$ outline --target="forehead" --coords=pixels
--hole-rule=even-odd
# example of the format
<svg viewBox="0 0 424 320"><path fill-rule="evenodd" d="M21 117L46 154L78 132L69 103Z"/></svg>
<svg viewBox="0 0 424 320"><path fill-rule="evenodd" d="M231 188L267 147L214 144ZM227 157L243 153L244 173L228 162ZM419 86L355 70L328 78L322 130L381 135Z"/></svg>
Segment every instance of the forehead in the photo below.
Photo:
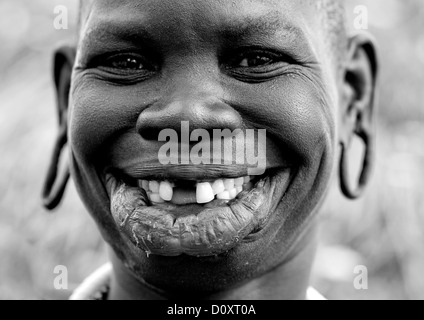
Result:
<svg viewBox="0 0 424 320"><path fill-rule="evenodd" d="M176 33L182 36L190 33L207 38L214 32L232 28L247 32L273 32L285 30L287 35L291 34L295 37L303 36L311 38L317 35L317 30L321 28L320 20L317 16L316 3L312 0L184 0L123 0L119 1L105 0L84 1L81 16L83 31L89 32L95 29L125 29L129 32L137 32L137 26L159 31L163 37L167 31L174 37Z"/></svg>
<svg viewBox="0 0 424 320"><path fill-rule="evenodd" d="M186 12L192 14L196 11L198 13L209 11L209 15L226 13L231 16L248 11L255 11L272 10L285 11L287 15L294 14L298 15L306 11L311 8L316 7L316 2L312 0L230 0L159 0L123 0L119 1L107 0L86 0L81 2L82 10L85 14L94 12L101 13L130 13L135 14L148 11L157 13L165 11L171 11Z"/></svg>

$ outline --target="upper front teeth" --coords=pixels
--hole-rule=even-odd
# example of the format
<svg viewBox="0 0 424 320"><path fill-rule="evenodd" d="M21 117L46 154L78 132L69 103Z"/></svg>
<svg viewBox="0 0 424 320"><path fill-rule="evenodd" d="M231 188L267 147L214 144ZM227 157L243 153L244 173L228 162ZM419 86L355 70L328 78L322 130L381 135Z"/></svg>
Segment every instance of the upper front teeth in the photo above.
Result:
<svg viewBox="0 0 424 320"><path fill-rule="evenodd" d="M234 185L237 187L241 187L244 183L244 177L241 177L234 180Z"/></svg>
<svg viewBox="0 0 424 320"><path fill-rule="evenodd" d="M196 197L197 203L201 204L211 202L215 197L214 192L210 183L208 182L204 182L202 183L198 183L196 189Z"/></svg>
<svg viewBox="0 0 424 320"><path fill-rule="evenodd" d="M162 199L166 201L171 201L173 196L173 188L171 184L167 181L163 181L160 183L159 190L159 194Z"/></svg>
<svg viewBox="0 0 424 320"><path fill-rule="evenodd" d="M219 179L213 182L198 182L196 185L195 195L197 204L204 204L213 201L215 198L223 200L231 200L236 198L238 194L245 190L251 189L250 177L246 176L235 179ZM191 192L177 187L179 192L174 193L175 184L168 181L153 181L139 180L139 187L143 188L146 191L151 202L156 203L163 203L166 201L170 201L178 203L181 202L181 195L185 193L189 193ZM185 199L195 197L185 194Z"/></svg>
<svg viewBox="0 0 424 320"><path fill-rule="evenodd" d="M140 187L147 191L148 189L149 191L149 182L145 180L141 180L141 184Z"/></svg>
<svg viewBox="0 0 424 320"><path fill-rule="evenodd" d="M159 183L156 181L150 181L149 184L149 188L152 193L157 193L155 194L159 193Z"/></svg>
<svg viewBox="0 0 424 320"><path fill-rule="evenodd" d="M216 195L225 191L225 186L223 180L220 179L213 182L212 187L214 195Z"/></svg>
<svg viewBox="0 0 424 320"><path fill-rule="evenodd" d="M234 188L234 184L235 180L233 179L225 179L224 182L225 189L229 191L233 189Z"/></svg>

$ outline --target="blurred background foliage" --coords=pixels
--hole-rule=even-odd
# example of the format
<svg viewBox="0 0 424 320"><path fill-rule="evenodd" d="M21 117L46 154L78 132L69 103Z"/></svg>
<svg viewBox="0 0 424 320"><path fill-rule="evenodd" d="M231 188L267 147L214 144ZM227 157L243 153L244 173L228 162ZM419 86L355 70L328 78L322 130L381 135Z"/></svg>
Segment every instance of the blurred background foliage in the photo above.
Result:
<svg viewBox="0 0 424 320"><path fill-rule="evenodd" d="M340 193L336 180L322 209L321 241L312 279L313 284L330 299L424 299L424 186L424 2L420 0L349 0L348 12L352 23L354 5L361 4L368 7L370 28L380 45L381 75L378 133L378 155L374 179L365 197L357 202L346 201ZM0 0L0 177L0 299L65 299L81 280L107 260L106 248L94 224L83 207L72 184L68 189L67 196L60 209L54 213L48 213L41 207L40 192L56 132L55 98L51 78L51 59L54 48L60 43L71 43L75 40L76 0ZM58 265L65 265L69 271L69 291L58 291L53 288L54 268ZM66 5L69 10L69 30L55 30L53 26L55 5ZM354 267L361 264L368 268L368 290L356 290L353 285ZM359 143L351 155L359 160L361 148Z"/></svg>

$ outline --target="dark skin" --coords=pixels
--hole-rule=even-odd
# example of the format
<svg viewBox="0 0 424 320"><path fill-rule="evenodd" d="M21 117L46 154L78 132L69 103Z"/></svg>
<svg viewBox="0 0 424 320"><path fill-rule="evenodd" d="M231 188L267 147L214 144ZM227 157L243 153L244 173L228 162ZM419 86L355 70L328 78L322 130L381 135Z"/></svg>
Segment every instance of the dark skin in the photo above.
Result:
<svg viewBox="0 0 424 320"><path fill-rule="evenodd" d="M359 129L365 128L372 135L376 65L373 42L366 34L351 36L346 43L346 52L336 52L330 45L313 1L265 0L129 1L91 1L86 4L82 13L80 38L77 51L63 47L56 55L56 76L61 126L66 129L71 155L71 173L81 197L109 245L114 269L109 299L163 299L175 297L214 299L304 299L315 250L315 217L337 168L340 142L348 145ZM125 180L162 178L191 180L229 178L245 175L245 166L189 167L187 171L164 167L157 163L157 152L161 145L156 134L167 127L179 131L181 121L190 121L190 129L267 129L267 173L258 177L256 186L231 203L217 206L206 212L204 206L151 206L142 192ZM120 225L129 213L133 213L125 224ZM170 217L176 220L176 226L167 222ZM187 233L176 232L174 227L181 231L183 225ZM153 173L143 169L153 165Z"/></svg>

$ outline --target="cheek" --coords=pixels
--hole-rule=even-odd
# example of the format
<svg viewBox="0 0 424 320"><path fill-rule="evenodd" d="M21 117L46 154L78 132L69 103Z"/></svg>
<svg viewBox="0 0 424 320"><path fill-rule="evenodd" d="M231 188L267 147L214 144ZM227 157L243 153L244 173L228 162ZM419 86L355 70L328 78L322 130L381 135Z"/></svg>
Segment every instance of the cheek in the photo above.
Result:
<svg viewBox="0 0 424 320"><path fill-rule="evenodd" d="M70 123L69 132L70 142L74 152L77 156L86 158L92 160L103 156L105 147L109 141L118 135L135 129L137 119L141 111L147 106L148 94L144 95L135 88L130 86L126 87L120 87L106 84L101 82L97 83L86 81L81 81L72 92L70 103L71 109L69 123Z"/></svg>
<svg viewBox="0 0 424 320"><path fill-rule="evenodd" d="M335 118L334 107L330 102L324 90L310 81L298 76L284 80L271 84L261 84L247 90L243 89L238 92L242 93L237 97L241 112L256 128L267 129L268 138L275 139L276 144L284 150L289 151L304 165L308 165L316 160L317 153L327 147L332 149L335 138Z"/></svg>

